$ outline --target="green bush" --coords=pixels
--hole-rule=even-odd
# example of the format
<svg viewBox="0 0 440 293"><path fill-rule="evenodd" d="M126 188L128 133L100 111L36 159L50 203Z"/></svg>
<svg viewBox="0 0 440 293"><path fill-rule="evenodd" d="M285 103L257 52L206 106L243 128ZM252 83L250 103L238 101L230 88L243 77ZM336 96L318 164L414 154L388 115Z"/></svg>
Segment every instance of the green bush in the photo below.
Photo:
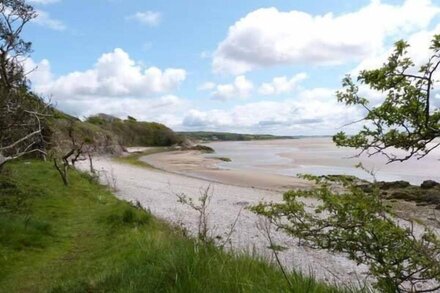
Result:
<svg viewBox="0 0 440 293"><path fill-rule="evenodd" d="M127 120L122 120L112 116L103 114L100 114L87 118L86 122L97 126L112 133L117 136L120 144L126 146L169 146L180 142L180 138L170 129L163 124L152 122L140 122L129 116Z"/></svg>
<svg viewBox="0 0 440 293"><path fill-rule="evenodd" d="M440 237L426 227L421 236L413 231L414 223L398 218L379 196L379 189L376 185L374 192L366 193L350 181L343 178L332 178L331 180L310 176L304 178L313 179L319 185L316 189L305 191L300 190L285 192L282 203L262 203L251 208L255 213L268 217L275 226L289 234L302 240L304 244L316 248L345 253L358 264L364 264L368 266L371 274L376 278L376 288L386 292L413 292L421 287L427 290L440 290L439 286L430 284L432 280L440 282ZM320 200L311 212L300 198L312 196ZM341 184L345 191L338 193L333 190L334 182ZM401 223L405 222L406 226Z"/></svg>
<svg viewBox="0 0 440 293"><path fill-rule="evenodd" d="M130 206L114 214L107 216L107 222L111 225L117 226L121 225L140 226L150 223L151 219L151 214L144 211L137 210L136 208Z"/></svg>

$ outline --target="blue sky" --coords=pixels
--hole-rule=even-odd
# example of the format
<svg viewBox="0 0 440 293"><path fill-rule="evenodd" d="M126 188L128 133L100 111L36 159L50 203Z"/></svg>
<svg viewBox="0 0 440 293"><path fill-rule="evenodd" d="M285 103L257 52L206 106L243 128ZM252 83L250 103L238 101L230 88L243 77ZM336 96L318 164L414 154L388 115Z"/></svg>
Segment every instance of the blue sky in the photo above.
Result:
<svg viewBox="0 0 440 293"><path fill-rule="evenodd" d="M384 60L394 41L403 38L414 41L413 58L423 61L430 37L439 31L440 1L417 0L395 1L344 1L340 0L312 1L259 1L255 0L237 1L201 1L67 0L30 0L40 16L25 29L24 37L33 42L34 51L26 66L38 68L30 76L34 91L51 99L58 108L82 118L95 113L103 112L122 117L130 115L142 120L162 122L177 130L209 130L298 135L303 134L332 134L343 125L360 117L360 110L337 104L334 95L344 74L379 65ZM373 100L381 98L365 89L365 94Z"/></svg>

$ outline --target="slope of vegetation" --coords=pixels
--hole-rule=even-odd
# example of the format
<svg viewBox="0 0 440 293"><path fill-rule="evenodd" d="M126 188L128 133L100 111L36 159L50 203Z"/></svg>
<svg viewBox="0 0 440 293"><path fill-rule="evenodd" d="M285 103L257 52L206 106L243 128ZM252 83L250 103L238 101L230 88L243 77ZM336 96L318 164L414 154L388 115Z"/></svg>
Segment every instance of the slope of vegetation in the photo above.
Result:
<svg viewBox="0 0 440 293"><path fill-rule="evenodd" d="M47 140L49 143L48 149L59 153L69 149L72 147L72 137L79 143L85 142L90 145L94 152L111 154L120 153L122 150L122 146L120 145L118 136L108 130L104 129L98 125L82 121L77 118L54 109L52 115L47 119L50 136Z"/></svg>
<svg viewBox="0 0 440 293"><path fill-rule="evenodd" d="M263 134L242 134L222 132L209 132L199 131L197 132L178 132L178 134L182 135L190 139L196 140L209 141L237 141L260 140L283 139L292 139L296 137L290 136L278 136Z"/></svg>
<svg viewBox="0 0 440 293"><path fill-rule="evenodd" d="M38 161L17 161L7 165L0 176L0 291L5 292L281 292L290 290L279 269L247 256L232 255L210 246L197 245L195 241L185 237L179 229L174 229L153 217L147 212L115 198L111 193L88 176L72 170L70 187L66 188L59 179L57 173L49 163ZM293 274L289 276L295 292L337 292L338 290L317 283L310 279Z"/></svg>
<svg viewBox="0 0 440 293"><path fill-rule="evenodd" d="M120 144L126 146L169 146L180 142L180 138L169 128L162 124L154 122L140 122L129 116L125 121L109 115L101 114L89 117L86 122L97 126L112 133L117 137Z"/></svg>
<svg viewBox="0 0 440 293"><path fill-rule="evenodd" d="M49 106L47 116L42 119L44 135L46 144L45 147L51 154L61 154L71 149L75 141L76 145L84 144L88 151L92 153L119 154L123 151L124 147L131 146L170 146L181 142L181 138L170 129L163 124L151 122L139 122L133 119L122 120L109 115L101 114L90 117L84 122L79 119ZM30 97L36 101L40 101L37 96L30 95Z"/></svg>

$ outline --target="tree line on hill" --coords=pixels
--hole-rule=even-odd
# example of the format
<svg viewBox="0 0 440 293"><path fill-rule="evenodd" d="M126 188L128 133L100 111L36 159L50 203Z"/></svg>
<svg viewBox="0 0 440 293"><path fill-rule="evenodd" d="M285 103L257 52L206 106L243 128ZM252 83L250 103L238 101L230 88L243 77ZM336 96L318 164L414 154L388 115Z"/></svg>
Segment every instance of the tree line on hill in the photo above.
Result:
<svg viewBox="0 0 440 293"><path fill-rule="evenodd" d="M223 132L196 131L194 132L177 132L181 135L193 140L210 141L239 141L260 140L283 139L290 139L297 138L294 136L278 136L266 134L246 134Z"/></svg>

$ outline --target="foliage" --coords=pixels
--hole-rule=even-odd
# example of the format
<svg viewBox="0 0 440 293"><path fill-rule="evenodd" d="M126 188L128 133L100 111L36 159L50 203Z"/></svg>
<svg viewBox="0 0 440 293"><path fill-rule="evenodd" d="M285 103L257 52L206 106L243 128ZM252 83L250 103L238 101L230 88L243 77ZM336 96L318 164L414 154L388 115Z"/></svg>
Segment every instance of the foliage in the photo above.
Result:
<svg viewBox="0 0 440 293"><path fill-rule="evenodd" d="M186 237L178 230L153 217L150 213L116 198L106 189L74 170L70 174L71 188L65 188L49 162L33 161L15 161L5 167L8 176L0 180L1 196L6 189L11 201L1 209L0 218L0 291L5 292L289 292L280 270L248 255L228 253L209 245L201 245ZM336 288L327 286L295 273L289 273L294 292L342 292ZM26 209L16 209L11 199L16 195L25 198Z"/></svg>
<svg viewBox="0 0 440 293"><path fill-rule="evenodd" d="M51 131L51 136L49 139L49 147L52 153L57 154L55 155L63 154L71 150L73 144L72 141L72 135L77 144L85 143L85 152L98 153L119 154L122 150L122 149L115 134L96 125L87 122L83 122L73 117L66 115L61 115L57 114L57 117L50 117L48 120L49 127Z"/></svg>
<svg viewBox="0 0 440 293"><path fill-rule="evenodd" d="M29 5L23 0L5 0L0 3L0 86L8 91L26 86L26 79L22 63L29 55L31 51L31 42L28 42L22 39L21 34L25 25L33 19L37 17L37 14L33 7Z"/></svg>
<svg viewBox="0 0 440 293"><path fill-rule="evenodd" d="M46 135L46 128L43 121L48 107L43 101L28 91L28 81L23 66L23 62L29 55L31 51L31 43L23 40L21 36L24 26L30 21L36 17L36 13L32 6L28 5L22 0L9 0L0 2L0 167L10 161L29 154L38 152L44 154L45 148L44 136Z"/></svg>
<svg viewBox="0 0 440 293"><path fill-rule="evenodd" d="M95 173L93 166L92 153L98 151L99 145L97 141L93 138L95 135L93 132L90 137L82 135L78 136L75 132L75 124L81 123L74 120L70 120L67 129L67 134L70 141L69 145L66 151L63 153L60 151L53 153L53 158L54 166L59 173L62 179L65 186L69 186L68 174L69 168L75 167L76 162L86 160L86 156L89 161L90 169L91 173Z"/></svg>
<svg viewBox="0 0 440 293"><path fill-rule="evenodd" d="M200 196L196 201L184 194L180 193L176 194L179 203L183 204L189 207L193 210L197 212L198 216L197 224L198 230L197 239L203 243L208 244L213 243L214 238L210 234L209 212L208 209L210 203L213 195L213 191L210 185L205 189L200 191Z"/></svg>
<svg viewBox="0 0 440 293"><path fill-rule="evenodd" d="M364 151L373 150L368 154L384 153L390 161L403 161L413 157L421 158L440 145L435 139L440 136L440 112L438 106L434 105L433 94L437 81L436 72L440 64L440 34L433 37L431 48L432 54L427 63L417 68L413 61L408 55L408 43L404 41L396 42L394 51L381 68L361 71L357 79L360 84L364 84L373 90L383 93L385 99L381 105L372 107L367 99L359 95L359 87L348 74L343 80L343 90L337 92L338 101L343 102L347 105L356 105L362 107L367 114L362 121L367 123L360 132L350 137L343 132L338 133L333 139L340 146L346 146L358 148ZM390 153L390 148L402 149L408 153L401 156Z"/></svg>
<svg viewBox="0 0 440 293"><path fill-rule="evenodd" d="M45 154L46 145L46 138L50 135L50 131L47 126L46 118L51 109L39 98L28 92L26 88L22 88L9 91L0 85L0 166L9 161L31 153L36 153Z"/></svg>
<svg viewBox="0 0 440 293"><path fill-rule="evenodd" d="M163 124L152 122L140 122L129 116L127 120L123 120L104 114L99 114L88 118L87 118L86 122L96 125L114 134L118 138L121 145L128 146L169 146L180 142L180 138L170 129Z"/></svg>
<svg viewBox="0 0 440 293"><path fill-rule="evenodd" d="M195 146L183 147L182 150L192 150L199 151L203 153L213 153L216 151L213 148L205 145L193 145Z"/></svg>
<svg viewBox="0 0 440 293"><path fill-rule="evenodd" d="M326 249L347 254L349 258L360 264L366 264L377 281L375 285L378 289L388 292L402 292L420 290L420 286L429 286L425 290L440 290L439 284L433 285L427 281L432 280L440 281L440 238L426 227L421 236L414 232L413 222L405 222L393 215L389 207L381 201L377 189L371 193L366 193L348 181L342 178L336 181L344 187L345 191L338 193L332 190L335 183L322 178L310 176L304 177L315 180L319 187L315 190L303 191L305 190L289 191L284 194L282 203L262 203L250 209L256 213L267 217L278 228L302 240L303 244L316 248ZM319 201L312 210L300 198L311 196L317 197Z"/></svg>

